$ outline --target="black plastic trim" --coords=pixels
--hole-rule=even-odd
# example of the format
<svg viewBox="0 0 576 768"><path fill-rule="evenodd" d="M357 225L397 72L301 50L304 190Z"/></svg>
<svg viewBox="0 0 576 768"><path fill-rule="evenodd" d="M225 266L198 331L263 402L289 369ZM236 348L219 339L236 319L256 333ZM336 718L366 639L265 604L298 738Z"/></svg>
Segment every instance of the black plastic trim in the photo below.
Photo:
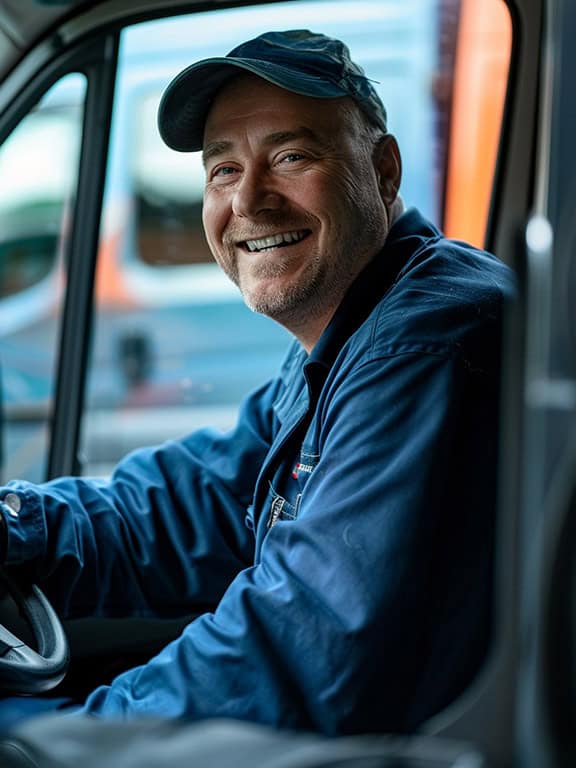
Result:
<svg viewBox="0 0 576 768"><path fill-rule="evenodd" d="M67 291L62 321L51 442L47 470L48 479L62 475L79 473L78 438L83 405L93 306L93 292L102 205L118 52L118 33L110 33L77 50L74 71L84 72L87 79L87 88L76 202L67 253Z"/></svg>

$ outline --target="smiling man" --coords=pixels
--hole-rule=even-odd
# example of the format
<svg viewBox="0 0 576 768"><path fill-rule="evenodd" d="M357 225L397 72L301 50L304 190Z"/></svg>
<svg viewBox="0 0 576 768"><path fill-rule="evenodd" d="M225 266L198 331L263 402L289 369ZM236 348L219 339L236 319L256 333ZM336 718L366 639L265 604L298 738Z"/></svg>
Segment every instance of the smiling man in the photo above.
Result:
<svg viewBox="0 0 576 768"><path fill-rule="evenodd" d="M193 720L228 717L329 734L412 731L461 692L479 668L489 643L496 487L498 400L503 305L512 294L511 273L496 258L462 243L449 241L414 209L405 211L398 195L401 163L396 141L387 131L386 112L369 81L341 42L302 30L266 33L223 57L192 64L169 85L160 106L159 127L166 144L178 151L203 151L206 176L203 222L212 252L252 309L287 327L296 338L278 376L247 397L233 432L197 431L181 440L135 452L122 461L109 481L67 477L39 486L15 481L0 491L5 501L1 528L7 566L26 563L63 616L172 616L198 614L178 639L143 666L128 671L91 693L80 711L105 718L168 717Z"/></svg>
<svg viewBox="0 0 576 768"><path fill-rule="evenodd" d="M395 139L389 134L376 143L363 116L348 98L328 102L290 92L253 75L243 75L224 87L217 97L206 122L203 155L207 174L203 220L208 242L218 263L239 287L249 307L282 323L300 339L308 352L312 349L355 277L384 245L400 179L400 162Z"/></svg>

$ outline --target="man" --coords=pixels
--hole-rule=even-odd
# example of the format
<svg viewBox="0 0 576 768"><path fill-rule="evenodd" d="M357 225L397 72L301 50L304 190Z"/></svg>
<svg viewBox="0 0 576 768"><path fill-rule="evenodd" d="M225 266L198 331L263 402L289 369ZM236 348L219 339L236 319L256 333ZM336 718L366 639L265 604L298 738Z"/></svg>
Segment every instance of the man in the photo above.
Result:
<svg viewBox="0 0 576 768"><path fill-rule="evenodd" d="M296 338L278 377L245 399L236 429L226 435L203 429L184 439L134 453L121 462L110 481L67 477L38 487L18 481L1 490L6 564L28 563L62 616L174 616L200 612L178 639L145 665L127 672L90 694L81 711L105 718L172 717L191 719L226 717L335 734L410 731L453 699L477 672L489 640L496 469L498 391L502 308L512 289L509 271L491 255L446 239L415 210L404 212L399 196L400 158L395 140L387 131L385 110L370 83L341 42L304 31L268 33L242 45L225 57L196 63L179 74L165 92L159 111L159 129L166 143L178 152L202 150L206 173L203 223L214 257L239 288L248 305L285 326Z"/></svg>

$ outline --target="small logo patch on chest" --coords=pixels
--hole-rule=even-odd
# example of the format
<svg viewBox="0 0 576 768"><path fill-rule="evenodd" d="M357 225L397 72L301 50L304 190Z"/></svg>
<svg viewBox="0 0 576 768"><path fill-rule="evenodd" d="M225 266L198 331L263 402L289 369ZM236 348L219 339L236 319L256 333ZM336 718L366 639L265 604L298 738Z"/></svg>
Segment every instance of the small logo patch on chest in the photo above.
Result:
<svg viewBox="0 0 576 768"><path fill-rule="evenodd" d="M314 465L301 462L297 462L292 472L292 477L297 480L301 473L306 474L310 474L314 469Z"/></svg>

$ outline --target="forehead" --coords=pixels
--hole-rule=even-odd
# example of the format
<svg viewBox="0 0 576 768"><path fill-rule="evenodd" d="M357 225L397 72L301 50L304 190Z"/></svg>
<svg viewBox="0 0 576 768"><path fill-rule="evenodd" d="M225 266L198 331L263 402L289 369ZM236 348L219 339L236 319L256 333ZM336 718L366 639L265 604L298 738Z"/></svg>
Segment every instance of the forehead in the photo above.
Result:
<svg viewBox="0 0 576 768"><path fill-rule="evenodd" d="M296 124L300 126L308 126L315 131L336 134L341 126L349 121L350 109L346 109L346 104L352 101L348 98L328 99L319 99L290 92L253 74L242 74L227 83L216 95L208 114L205 126L204 145L209 141L228 138L228 134L232 134L238 130L244 131L256 128L266 128L273 125L293 128Z"/></svg>

